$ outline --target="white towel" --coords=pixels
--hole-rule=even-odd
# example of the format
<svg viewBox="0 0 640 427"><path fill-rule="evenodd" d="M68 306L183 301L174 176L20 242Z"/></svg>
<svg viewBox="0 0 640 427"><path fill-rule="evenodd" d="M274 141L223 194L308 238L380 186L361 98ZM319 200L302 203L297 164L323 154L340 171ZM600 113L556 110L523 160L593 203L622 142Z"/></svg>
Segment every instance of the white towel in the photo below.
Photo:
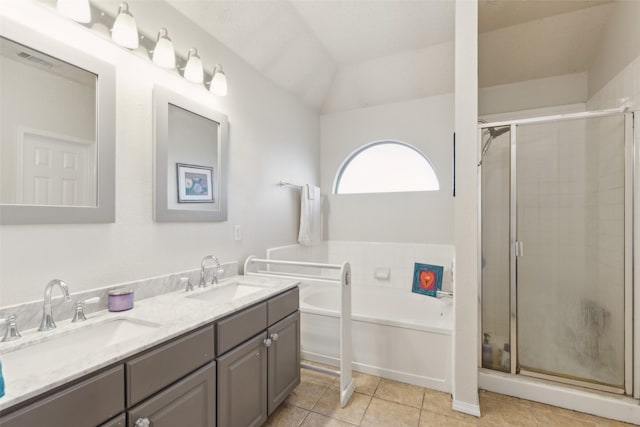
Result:
<svg viewBox="0 0 640 427"><path fill-rule="evenodd" d="M308 184L302 186L301 191L301 206L300 227L298 239L299 243L305 246L309 246L320 243L321 237L321 200L319 187Z"/></svg>

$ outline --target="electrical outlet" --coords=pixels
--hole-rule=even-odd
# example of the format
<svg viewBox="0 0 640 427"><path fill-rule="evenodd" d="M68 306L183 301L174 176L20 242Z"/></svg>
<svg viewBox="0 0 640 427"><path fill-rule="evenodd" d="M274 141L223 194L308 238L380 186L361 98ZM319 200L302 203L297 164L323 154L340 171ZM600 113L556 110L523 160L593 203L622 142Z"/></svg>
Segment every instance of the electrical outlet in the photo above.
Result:
<svg viewBox="0 0 640 427"><path fill-rule="evenodd" d="M242 230L241 225L234 225L233 232L234 230L234 240L237 241L241 241L242 239Z"/></svg>

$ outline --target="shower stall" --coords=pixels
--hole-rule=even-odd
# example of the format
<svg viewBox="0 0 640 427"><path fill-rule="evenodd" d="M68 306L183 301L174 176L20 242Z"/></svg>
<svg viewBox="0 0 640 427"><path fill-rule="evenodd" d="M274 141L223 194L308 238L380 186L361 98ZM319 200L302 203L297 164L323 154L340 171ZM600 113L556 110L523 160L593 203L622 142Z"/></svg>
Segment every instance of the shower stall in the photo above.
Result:
<svg viewBox="0 0 640 427"><path fill-rule="evenodd" d="M639 394L633 384L633 220L634 143L633 132L634 113L621 110L605 110L499 122L479 124L480 163L481 299L482 348L479 357L483 368L627 395Z"/></svg>

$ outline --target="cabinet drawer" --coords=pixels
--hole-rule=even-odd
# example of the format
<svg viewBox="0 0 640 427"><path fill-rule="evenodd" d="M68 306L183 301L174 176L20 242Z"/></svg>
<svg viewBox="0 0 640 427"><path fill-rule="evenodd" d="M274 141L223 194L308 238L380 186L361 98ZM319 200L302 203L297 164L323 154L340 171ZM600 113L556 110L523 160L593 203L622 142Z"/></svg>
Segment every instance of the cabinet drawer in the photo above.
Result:
<svg viewBox="0 0 640 427"><path fill-rule="evenodd" d="M268 311L268 325L272 325L297 310L299 306L299 289L296 287L267 301Z"/></svg>
<svg viewBox="0 0 640 427"><path fill-rule="evenodd" d="M216 362L211 362L200 369L132 409L128 413L128 426L134 427L137 421L144 418L148 419L153 427L175 427L179 426L200 427L215 427L216 381Z"/></svg>
<svg viewBox="0 0 640 427"><path fill-rule="evenodd" d="M211 325L172 341L131 360L126 363L127 389L127 407L134 405L149 396L183 377L201 366L214 359L214 329Z"/></svg>
<svg viewBox="0 0 640 427"><path fill-rule="evenodd" d="M126 416L124 413L118 416L99 426L100 427L126 427Z"/></svg>
<svg viewBox="0 0 640 427"><path fill-rule="evenodd" d="M5 427L30 427L39 426L62 427L91 427L101 424L120 413L124 411L124 367L120 365L54 394L9 415L0 419L0 426Z"/></svg>
<svg viewBox="0 0 640 427"><path fill-rule="evenodd" d="M221 320L216 323L216 336L217 340L216 353L218 356L223 354L234 347L242 343L267 328L267 303L264 302L227 317Z"/></svg>

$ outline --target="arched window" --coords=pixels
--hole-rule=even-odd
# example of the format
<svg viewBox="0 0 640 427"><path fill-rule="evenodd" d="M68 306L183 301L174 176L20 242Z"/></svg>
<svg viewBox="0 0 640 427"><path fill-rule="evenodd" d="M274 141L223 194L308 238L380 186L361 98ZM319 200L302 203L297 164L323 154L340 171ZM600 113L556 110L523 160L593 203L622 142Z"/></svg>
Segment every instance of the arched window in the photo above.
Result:
<svg viewBox="0 0 640 427"><path fill-rule="evenodd" d="M432 191L439 190L439 183L433 167L427 157L416 148L408 144L395 141L381 141L365 145L354 152L345 160L339 169L335 180L334 189L334 194L375 193L425 191Z"/></svg>

